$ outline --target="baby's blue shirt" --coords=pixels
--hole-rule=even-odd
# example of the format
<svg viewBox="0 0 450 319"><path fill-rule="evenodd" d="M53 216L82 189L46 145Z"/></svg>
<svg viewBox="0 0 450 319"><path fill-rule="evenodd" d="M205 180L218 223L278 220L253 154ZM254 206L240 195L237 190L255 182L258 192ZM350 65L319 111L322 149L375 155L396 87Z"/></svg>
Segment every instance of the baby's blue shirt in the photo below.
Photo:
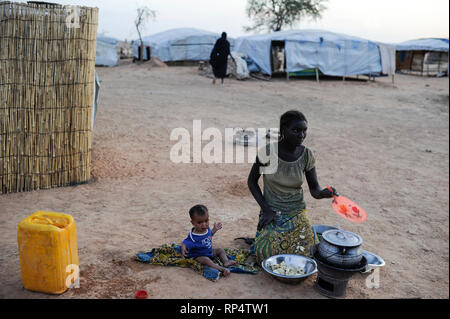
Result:
<svg viewBox="0 0 450 319"><path fill-rule="evenodd" d="M183 242L186 247L188 251L188 258L194 258L204 256L212 258L213 256L213 252L212 239L213 233L209 227L208 230L205 234L199 235L192 232L194 228L193 227L187 237Z"/></svg>

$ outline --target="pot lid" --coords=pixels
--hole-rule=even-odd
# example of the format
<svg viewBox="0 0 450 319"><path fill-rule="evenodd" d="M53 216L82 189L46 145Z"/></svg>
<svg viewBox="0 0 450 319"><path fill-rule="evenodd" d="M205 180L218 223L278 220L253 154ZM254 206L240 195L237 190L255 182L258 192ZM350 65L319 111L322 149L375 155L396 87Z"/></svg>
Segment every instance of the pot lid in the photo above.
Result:
<svg viewBox="0 0 450 319"><path fill-rule="evenodd" d="M358 235L354 233L348 231L337 229L332 229L334 230L329 230L323 233L322 235L323 239L332 244L343 247L355 247L361 245L363 241L361 237Z"/></svg>

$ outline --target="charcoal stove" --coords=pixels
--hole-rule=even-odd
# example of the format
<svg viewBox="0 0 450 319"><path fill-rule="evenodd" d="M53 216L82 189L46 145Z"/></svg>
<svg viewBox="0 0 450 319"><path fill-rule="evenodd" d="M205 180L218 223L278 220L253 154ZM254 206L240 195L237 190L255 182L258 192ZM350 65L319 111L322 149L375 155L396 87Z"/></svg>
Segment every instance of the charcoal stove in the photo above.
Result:
<svg viewBox="0 0 450 319"><path fill-rule="evenodd" d="M348 283L350 279L356 272L360 272L366 268L368 263L366 258L364 256L358 264L349 268L338 267L322 259L319 255L317 249L318 245L316 244L311 249L311 254L316 262L318 267L318 275L315 283L315 287L318 292L327 297L336 299L345 297Z"/></svg>

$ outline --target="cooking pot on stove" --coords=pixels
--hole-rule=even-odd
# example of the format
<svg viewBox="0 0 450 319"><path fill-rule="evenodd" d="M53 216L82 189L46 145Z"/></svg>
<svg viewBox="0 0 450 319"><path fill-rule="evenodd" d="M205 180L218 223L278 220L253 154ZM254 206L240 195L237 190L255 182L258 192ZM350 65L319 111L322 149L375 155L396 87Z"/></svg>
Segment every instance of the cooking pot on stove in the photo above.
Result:
<svg viewBox="0 0 450 319"><path fill-rule="evenodd" d="M359 264L363 256L362 242L363 242L362 238L357 234L347 231L339 229L327 230L322 235L322 239L318 246L318 257L323 261L335 266L345 268L350 268Z"/></svg>

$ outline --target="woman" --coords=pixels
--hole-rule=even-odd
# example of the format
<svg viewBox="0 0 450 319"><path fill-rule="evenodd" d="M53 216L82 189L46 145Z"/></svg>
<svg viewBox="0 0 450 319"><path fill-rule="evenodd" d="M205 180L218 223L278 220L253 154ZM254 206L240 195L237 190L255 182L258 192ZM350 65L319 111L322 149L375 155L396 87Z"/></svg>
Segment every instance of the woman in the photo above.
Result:
<svg viewBox="0 0 450 319"><path fill-rule="evenodd" d="M316 199L329 198L333 197L333 193L326 188L321 189L317 179L314 156L311 150L301 144L305 141L308 125L307 120L301 112L295 111L288 111L280 117L280 137L279 141L264 147L260 150L248 178L248 187L261 209L255 241L252 248L259 262L270 256L284 253L310 256L310 248L314 243L314 237L311 225L306 215L306 205L303 197L302 182L305 175L312 197ZM261 173L261 168L272 166L273 162L277 164L275 172L263 174L264 192L263 194L258 184Z"/></svg>
<svg viewBox="0 0 450 319"><path fill-rule="evenodd" d="M216 78L220 78L222 85L226 76L227 68L228 57L230 54L230 44L227 39L227 35L224 31L220 37L216 42L210 56L210 63L213 69L214 76L213 83L214 85L216 82Z"/></svg>

